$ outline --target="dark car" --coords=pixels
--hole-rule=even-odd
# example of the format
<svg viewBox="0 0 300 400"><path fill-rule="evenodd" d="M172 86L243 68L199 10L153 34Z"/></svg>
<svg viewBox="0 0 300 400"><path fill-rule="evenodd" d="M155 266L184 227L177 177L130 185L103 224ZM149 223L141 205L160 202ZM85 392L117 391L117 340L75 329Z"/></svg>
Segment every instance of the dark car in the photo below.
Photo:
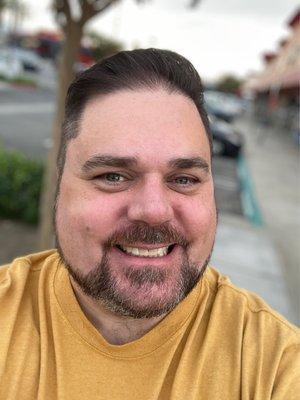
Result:
<svg viewBox="0 0 300 400"><path fill-rule="evenodd" d="M213 139L213 156L224 156L233 158L237 158L241 152L243 147L243 139L240 133L235 130L232 125L215 117L210 115L209 117L210 123L210 127Z"/></svg>
<svg viewBox="0 0 300 400"><path fill-rule="evenodd" d="M210 91L205 91L204 95L205 103L205 107L209 114L212 115L229 123L232 122L238 116L243 112L243 105L241 100L235 95L221 92L212 90L208 90Z"/></svg>

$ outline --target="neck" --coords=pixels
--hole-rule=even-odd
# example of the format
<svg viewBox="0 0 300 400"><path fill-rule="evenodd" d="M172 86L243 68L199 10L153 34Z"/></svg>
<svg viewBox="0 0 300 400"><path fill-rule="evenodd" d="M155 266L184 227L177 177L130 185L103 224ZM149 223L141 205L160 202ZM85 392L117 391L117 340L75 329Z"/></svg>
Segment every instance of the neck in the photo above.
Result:
<svg viewBox="0 0 300 400"><path fill-rule="evenodd" d="M136 340L142 337L163 319L165 315L153 318L141 319L136 319L118 315L105 308L103 304L99 301L95 300L84 294L76 282L75 282L71 276L71 282L75 295L80 306L86 317L101 334L107 342L113 345L122 345Z"/></svg>

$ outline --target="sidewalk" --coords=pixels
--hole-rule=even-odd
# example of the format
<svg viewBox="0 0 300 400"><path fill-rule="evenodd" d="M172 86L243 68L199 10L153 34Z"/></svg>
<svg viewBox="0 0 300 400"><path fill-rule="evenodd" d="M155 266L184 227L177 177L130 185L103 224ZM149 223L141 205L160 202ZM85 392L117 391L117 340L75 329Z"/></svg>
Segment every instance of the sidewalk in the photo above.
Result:
<svg viewBox="0 0 300 400"><path fill-rule="evenodd" d="M212 260L214 265L231 278L232 282L239 286L257 293L272 307L294 323L300 325L299 299L300 277L300 255L299 250L300 230L299 205L300 201L299 184L299 152L290 135L280 131L259 127L249 117L237 122L237 127L245 136L246 162L248 166L256 200L261 218L257 218L257 210L255 217L251 222L242 217L230 215L221 215L215 248Z"/></svg>
<svg viewBox="0 0 300 400"><path fill-rule="evenodd" d="M277 252L264 227L255 227L243 217L230 214L222 214L219 219L219 224L217 232L216 242L212 258L211 264L218 269L225 275L229 276L230 280L237 286L254 292L264 299L271 307L283 315L291 322L296 323L296 316L292 306L286 283L283 277L282 269Z"/></svg>

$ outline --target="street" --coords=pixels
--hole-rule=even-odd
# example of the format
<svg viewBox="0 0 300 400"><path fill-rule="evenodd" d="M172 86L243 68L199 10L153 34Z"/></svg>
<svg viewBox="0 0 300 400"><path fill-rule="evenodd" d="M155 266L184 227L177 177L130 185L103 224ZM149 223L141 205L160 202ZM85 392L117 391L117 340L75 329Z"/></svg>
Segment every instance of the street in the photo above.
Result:
<svg viewBox="0 0 300 400"><path fill-rule="evenodd" d="M45 157L51 144L51 129L54 112L54 107L55 95L53 91L45 89L22 88L22 89L10 87L0 89L0 139L4 146L8 148L18 149L30 157Z"/></svg>

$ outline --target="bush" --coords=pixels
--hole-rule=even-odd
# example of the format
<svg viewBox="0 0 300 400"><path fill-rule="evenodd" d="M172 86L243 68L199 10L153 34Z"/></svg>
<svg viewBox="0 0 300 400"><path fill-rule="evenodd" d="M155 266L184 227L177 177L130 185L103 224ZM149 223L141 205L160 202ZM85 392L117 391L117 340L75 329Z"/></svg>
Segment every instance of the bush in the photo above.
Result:
<svg viewBox="0 0 300 400"><path fill-rule="evenodd" d="M28 223L37 224L39 213L39 201L41 190L44 167L42 162L28 159L21 153L17 151L7 151L0 146L0 216L5 218L21 220Z"/></svg>
<svg viewBox="0 0 300 400"><path fill-rule="evenodd" d="M0 74L0 81L3 81L7 83L24 86L29 86L33 88L35 88L38 86L36 81L35 80L25 76L17 76L13 78L8 78L3 75Z"/></svg>

